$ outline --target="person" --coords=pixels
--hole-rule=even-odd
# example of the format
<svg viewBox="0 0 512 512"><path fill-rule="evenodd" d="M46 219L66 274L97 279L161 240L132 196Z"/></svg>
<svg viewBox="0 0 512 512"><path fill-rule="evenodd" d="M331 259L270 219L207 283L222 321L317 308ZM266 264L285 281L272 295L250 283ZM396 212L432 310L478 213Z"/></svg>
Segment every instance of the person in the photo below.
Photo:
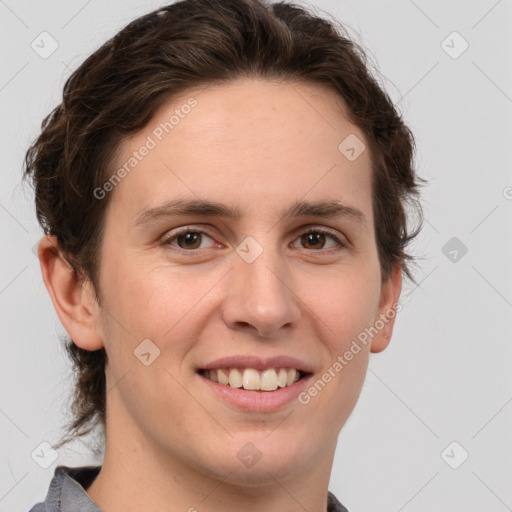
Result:
<svg viewBox="0 0 512 512"><path fill-rule="evenodd" d="M259 0L182 0L158 9L131 22L84 61L65 83L62 102L44 120L40 134L26 153L24 175L34 186L37 217L45 233L37 247L44 283L68 336L66 348L75 370L73 417L58 447L99 429L105 451L102 466L56 467L46 498L30 510L39 511L293 511L347 511L328 488L338 436L357 402L371 354L384 350L390 342L404 276L414 281L407 246L421 229L420 187L423 181L414 170L414 137L367 65L363 49L350 39L342 25L291 3ZM416 206L420 221L412 230L406 206Z"/></svg>

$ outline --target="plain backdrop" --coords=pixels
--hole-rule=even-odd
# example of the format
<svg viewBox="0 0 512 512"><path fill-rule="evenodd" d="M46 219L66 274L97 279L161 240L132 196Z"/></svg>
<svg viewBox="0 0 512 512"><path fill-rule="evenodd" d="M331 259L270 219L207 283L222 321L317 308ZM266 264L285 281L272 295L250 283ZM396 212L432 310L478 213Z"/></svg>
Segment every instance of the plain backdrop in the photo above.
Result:
<svg viewBox="0 0 512 512"><path fill-rule="evenodd" d="M359 402L340 435L329 488L352 512L482 511L501 512L512 508L512 336L511 221L512 213L512 77L512 0L435 1L417 0L313 0L309 4L346 24L357 42L362 43L380 71L385 86L417 138L417 169L430 183L422 192L426 219L424 230L411 249L421 259L415 273L421 286L405 285L392 343L384 353L373 354ZM60 102L65 79L95 49L133 19L164 4L155 0L74 0L64 1L6 0L0 2L0 52L1 160L0 217L1 239L0 268L1 362L0 411L0 511L23 512L44 498L56 465L83 465L101 463L79 442L61 450L56 460L44 470L30 455L58 438L67 414L66 401L70 388L70 369L57 336L63 331L44 286L34 246L43 233L36 220L31 190L20 185L23 157L44 116ZM30 46L47 31L59 46L45 59Z"/></svg>

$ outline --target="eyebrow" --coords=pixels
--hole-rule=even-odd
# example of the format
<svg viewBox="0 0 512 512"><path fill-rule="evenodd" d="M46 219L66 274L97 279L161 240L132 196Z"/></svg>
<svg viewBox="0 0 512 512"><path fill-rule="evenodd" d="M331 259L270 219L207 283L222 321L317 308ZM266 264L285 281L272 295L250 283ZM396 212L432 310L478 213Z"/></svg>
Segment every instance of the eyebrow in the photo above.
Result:
<svg viewBox="0 0 512 512"><path fill-rule="evenodd" d="M158 206L141 210L133 224L136 228L143 227L161 218L190 215L226 218L237 220L241 219L243 215L239 205L229 206L219 202L197 199L175 199ZM308 201L300 200L295 202L288 208L280 212L282 217L288 217L292 218L303 217L332 218L350 218L366 226L367 222L363 212L338 200L319 201Z"/></svg>

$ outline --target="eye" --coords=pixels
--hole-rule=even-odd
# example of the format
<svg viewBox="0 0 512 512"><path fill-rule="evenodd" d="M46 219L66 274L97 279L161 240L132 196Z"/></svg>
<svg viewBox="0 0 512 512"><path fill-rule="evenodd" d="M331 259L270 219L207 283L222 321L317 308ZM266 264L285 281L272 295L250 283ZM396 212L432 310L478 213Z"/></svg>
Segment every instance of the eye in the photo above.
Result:
<svg viewBox="0 0 512 512"><path fill-rule="evenodd" d="M175 232L170 236L163 240L163 244L172 246L185 251L190 251L207 248L202 245L204 239L214 240L203 231L199 230L192 230L187 228L177 233Z"/></svg>
<svg viewBox="0 0 512 512"><path fill-rule="evenodd" d="M332 244L330 248L335 247L334 252L335 252L348 246L344 243L330 230L322 229L318 229L314 228L309 230L302 234L300 236L297 240L305 247L309 245L314 252L324 252L326 241L329 239L334 242L334 247ZM331 250L326 252L332 252Z"/></svg>
<svg viewBox="0 0 512 512"><path fill-rule="evenodd" d="M180 230L175 231L162 240L162 245L172 247L179 251L192 252L201 252L201 250L216 247L221 247L214 239L200 229L191 229L186 227ZM348 247L348 244L341 241L335 233L323 228L314 228L302 233L296 240L305 248L319 254L336 252ZM330 239L331 243L329 247L324 247ZM301 248L296 246L292 244L293 248ZM209 239L211 245L207 245Z"/></svg>

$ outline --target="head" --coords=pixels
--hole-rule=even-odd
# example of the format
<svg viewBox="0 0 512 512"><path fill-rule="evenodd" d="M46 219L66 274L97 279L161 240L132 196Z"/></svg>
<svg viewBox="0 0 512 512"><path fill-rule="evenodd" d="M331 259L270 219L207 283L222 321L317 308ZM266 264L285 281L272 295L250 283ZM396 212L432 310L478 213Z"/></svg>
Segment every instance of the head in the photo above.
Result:
<svg viewBox="0 0 512 512"><path fill-rule="evenodd" d="M76 375L72 420L62 444L122 416L155 446L174 449L177 456L192 462L222 459L223 442L238 449L250 441L272 454L288 438L290 458L319 429L324 431L323 445L312 445L310 456L330 450L359 396L370 353L384 350L391 337L394 315L389 318L312 400L305 400L276 433L266 438L277 417L238 412L212 401L201 405L203 369L215 359L235 354L290 355L308 363L313 383L353 346L353 341L398 302L403 276L413 280L407 246L420 230L411 231L406 213L409 202L422 217L416 197L421 180L413 169L414 139L390 99L369 71L364 53L339 26L288 3L268 4L253 0L186 0L161 8L132 22L90 56L66 81L62 103L43 121L42 132L27 152L25 173L34 183L37 215L46 235L38 248L44 278L60 319L69 334L66 344ZM162 215L162 204L196 201L194 212L178 216ZM145 348L155 360L146 366L134 353L145 339ZM344 205L340 216L321 216L336 202ZM316 208L297 208L300 202L318 203ZM218 215L223 206L239 216ZM255 257L243 259L243 247ZM197 432L181 420L186 416Z"/></svg>

